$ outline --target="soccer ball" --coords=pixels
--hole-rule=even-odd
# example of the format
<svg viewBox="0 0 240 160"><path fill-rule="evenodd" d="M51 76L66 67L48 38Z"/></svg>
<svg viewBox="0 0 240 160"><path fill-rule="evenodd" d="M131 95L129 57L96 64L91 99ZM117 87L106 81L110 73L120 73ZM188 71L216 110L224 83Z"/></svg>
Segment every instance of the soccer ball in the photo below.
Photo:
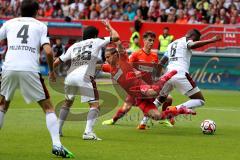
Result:
<svg viewBox="0 0 240 160"><path fill-rule="evenodd" d="M216 130L216 123L212 120L204 120L201 124L201 126L200 126L203 133L206 134L214 134Z"/></svg>

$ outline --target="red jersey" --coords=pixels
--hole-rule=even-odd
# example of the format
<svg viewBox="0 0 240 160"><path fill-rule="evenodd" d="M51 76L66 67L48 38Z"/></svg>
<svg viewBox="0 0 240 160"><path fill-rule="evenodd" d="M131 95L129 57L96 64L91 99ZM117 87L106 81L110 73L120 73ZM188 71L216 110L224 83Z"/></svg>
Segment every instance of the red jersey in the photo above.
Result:
<svg viewBox="0 0 240 160"><path fill-rule="evenodd" d="M142 84L144 84L144 82L140 79L138 77L135 73L136 71L128 61L128 58L126 53L125 55L121 56L120 57L118 64L116 67L114 67L108 64L103 64L102 67L102 71L111 73L113 79L130 95L133 96L139 96L141 95L140 91L138 87Z"/></svg>
<svg viewBox="0 0 240 160"><path fill-rule="evenodd" d="M143 80L149 84L153 84L152 79L155 75L154 75L156 71L157 67L157 65L159 62L157 53L151 51L150 53L146 53L143 49L141 49L137 51L132 53L129 57L129 62L131 62L134 68L142 72L145 76L142 77Z"/></svg>

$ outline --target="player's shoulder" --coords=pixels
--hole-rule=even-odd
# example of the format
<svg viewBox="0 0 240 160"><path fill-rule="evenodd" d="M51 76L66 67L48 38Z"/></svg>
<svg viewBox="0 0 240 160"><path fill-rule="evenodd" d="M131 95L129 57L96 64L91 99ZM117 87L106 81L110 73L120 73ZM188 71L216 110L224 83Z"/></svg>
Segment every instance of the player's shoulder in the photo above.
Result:
<svg viewBox="0 0 240 160"><path fill-rule="evenodd" d="M7 26L12 24L16 24L16 22L17 22L19 18L12 18L14 19L10 19L4 22L4 25Z"/></svg>
<svg viewBox="0 0 240 160"><path fill-rule="evenodd" d="M155 57L158 56L158 52L155 50L151 50L151 55Z"/></svg>
<svg viewBox="0 0 240 160"><path fill-rule="evenodd" d="M7 21L6 24L11 24L18 25L20 23L25 23L23 22L30 24L30 25L32 24L36 24L35 26L42 28L47 29L47 25L44 23L32 17L16 17L18 18L14 18Z"/></svg>
<svg viewBox="0 0 240 160"><path fill-rule="evenodd" d="M187 43L187 38L186 37L182 37L174 41L182 43Z"/></svg>

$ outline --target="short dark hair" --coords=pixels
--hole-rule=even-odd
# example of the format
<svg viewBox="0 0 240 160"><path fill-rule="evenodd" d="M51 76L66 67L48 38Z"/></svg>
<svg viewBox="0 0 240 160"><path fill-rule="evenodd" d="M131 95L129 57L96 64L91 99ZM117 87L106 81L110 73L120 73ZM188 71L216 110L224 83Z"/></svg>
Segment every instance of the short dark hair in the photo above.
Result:
<svg viewBox="0 0 240 160"><path fill-rule="evenodd" d="M83 32L83 40L91 39L92 38L96 38L98 35L99 31L96 27L92 26L89 26L85 28Z"/></svg>
<svg viewBox="0 0 240 160"><path fill-rule="evenodd" d="M194 35L200 38L201 36L201 34L199 30L195 29L190 29L192 30L188 31L186 37L188 37L188 38L192 36L193 35Z"/></svg>
<svg viewBox="0 0 240 160"><path fill-rule="evenodd" d="M143 37L144 39L150 37L155 39L156 38L156 34L154 32L150 31L146 31L143 35Z"/></svg>
<svg viewBox="0 0 240 160"><path fill-rule="evenodd" d="M39 5L37 1L35 0L23 0L21 4L21 16L24 17L35 17L37 14L39 7Z"/></svg>

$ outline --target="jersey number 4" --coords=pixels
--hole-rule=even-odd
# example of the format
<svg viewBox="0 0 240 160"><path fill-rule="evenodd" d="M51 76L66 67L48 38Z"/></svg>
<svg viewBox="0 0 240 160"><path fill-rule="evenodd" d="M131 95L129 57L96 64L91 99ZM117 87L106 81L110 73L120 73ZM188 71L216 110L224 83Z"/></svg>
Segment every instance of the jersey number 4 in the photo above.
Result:
<svg viewBox="0 0 240 160"><path fill-rule="evenodd" d="M22 39L21 43L24 44L26 44L28 41L27 40L29 36L28 37L28 33L29 25L23 25L22 27L17 34L17 38L22 38Z"/></svg>

